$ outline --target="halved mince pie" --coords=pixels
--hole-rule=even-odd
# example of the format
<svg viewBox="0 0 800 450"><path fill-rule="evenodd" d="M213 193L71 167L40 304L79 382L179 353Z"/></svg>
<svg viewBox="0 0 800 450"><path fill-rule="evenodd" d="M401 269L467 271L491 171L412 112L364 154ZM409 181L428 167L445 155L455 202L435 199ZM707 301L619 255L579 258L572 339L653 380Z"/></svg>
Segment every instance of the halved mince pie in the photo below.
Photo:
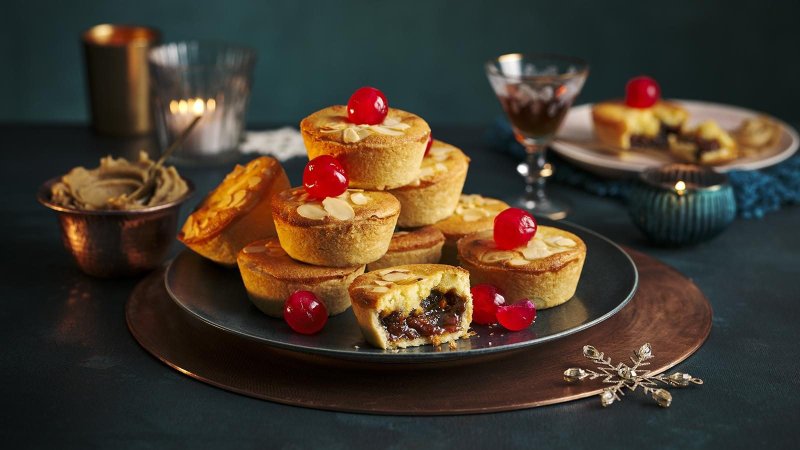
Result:
<svg viewBox="0 0 800 450"><path fill-rule="evenodd" d="M738 158L737 142L713 120L706 120L694 129L686 131L682 135L670 136L669 141L670 152L677 158L686 162L704 165L718 165L726 163Z"/></svg>
<svg viewBox="0 0 800 450"><path fill-rule="evenodd" d="M687 120L689 115L686 109L675 103L664 101L658 101L652 106L645 108L636 108L628 106L621 100L596 103L592 108L592 116L595 134L600 141L614 151L624 151L634 148L646 148L667 149L669 136L679 134Z"/></svg>
<svg viewBox="0 0 800 450"><path fill-rule="evenodd" d="M452 342L467 336L472 317L472 302L468 272L460 268L437 264L411 264L367 273L356 278L349 288L353 311L366 340L372 345L386 349L403 348L428 344L438 345L443 343Z"/></svg>
<svg viewBox="0 0 800 450"><path fill-rule="evenodd" d="M586 247L584 242L576 235L554 227L539 226L534 237L524 246L508 250L497 248L493 236L493 231L489 230L469 235L458 242L459 257L462 267L468 270L473 284L487 283L495 286L504 293L508 302L515 302L527 298L535 303L537 309L544 309L559 305L571 299L575 293L586 256Z"/></svg>

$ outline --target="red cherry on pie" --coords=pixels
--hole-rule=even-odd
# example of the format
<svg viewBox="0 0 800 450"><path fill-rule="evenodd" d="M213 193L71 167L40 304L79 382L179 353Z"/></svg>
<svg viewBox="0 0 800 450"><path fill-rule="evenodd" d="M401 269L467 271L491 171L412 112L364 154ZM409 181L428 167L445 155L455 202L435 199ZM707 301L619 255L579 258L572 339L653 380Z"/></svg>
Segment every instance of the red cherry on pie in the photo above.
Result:
<svg viewBox="0 0 800 450"><path fill-rule="evenodd" d="M339 161L335 158L329 155L321 155L308 162L303 173L303 184L305 189L309 196L318 199L323 199L327 197L335 197L342 194L347 188L349 184L349 180L344 169Z"/></svg>
<svg viewBox="0 0 800 450"><path fill-rule="evenodd" d="M520 331L530 326L536 318L536 309L534 303L527 299L526 299L512 305L498 307L496 317L501 326L511 331Z"/></svg>
<svg viewBox="0 0 800 450"><path fill-rule="evenodd" d="M534 237L537 229L537 225L533 216L526 211L518 208L508 208L496 216L494 220L494 228L493 235L496 246L501 249L512 249L526 245L530 239Z"/></svg>
<svg viewBox="0 0 800 450"><path fill-rule="evenodd" d="M659 100L661 93L660 87L656 81L652 78L647 76L641 76L630 79L626 85L626 91L625 104L630 107L637 108L648 108L652 106Z"/></svg>
<svg viewBox="0 0 800 450"><path fill-rule="evenodd" d="M428 138L425 151L424 156L427 156L431 149L433 140L432 133L430 133Z"/></svg>
<svg viewBox="0 0 800 450"><path fill-rule="evenodd" d="M496 313L499 307L505 305L505 299L495 286L488 284L479 284L472 287L471 291L473 302L473 322L482 325L488 325L497 323Z"/></svg>
<svg viewBox="0 0 800 450"><path fill-rule="evenodd" d="M320 331L325 325L328 319L328 314L326 306L320 302L314 293L300 290L294 293L286 300L284 307L284 319L293 331L303 334L314 334Z"/></svg>
<svg viewBox="0 0 800 450"><path fill-rule="evenodd" d="M353 93L348 102L347 106L348 118L351 123L358 124L375 125L383 122L388 113L388 102L384 94L378 89L371 87L361 87Z"/></svg>

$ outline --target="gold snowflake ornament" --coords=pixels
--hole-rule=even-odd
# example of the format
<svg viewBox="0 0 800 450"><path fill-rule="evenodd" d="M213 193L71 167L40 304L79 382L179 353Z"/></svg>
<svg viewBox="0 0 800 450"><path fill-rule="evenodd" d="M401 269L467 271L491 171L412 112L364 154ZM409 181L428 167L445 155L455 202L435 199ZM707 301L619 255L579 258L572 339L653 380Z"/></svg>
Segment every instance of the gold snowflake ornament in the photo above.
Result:
<svg viewBox="0 0 800 450"><path fill-rule="evenodd" d="M602 406L609 406L615 401L621 400L621 396L625 396L624 389L634 391L641 386L645 394L649 394L661 407L669 407L672 401L672 396L668 390L656 387L661 383L675 387L685 387L691 384L699 385L703 384L703 380L684 373L676 372L669 375L661 374L653 374L649 371L640 368L650 364L647 360L653 358L651 345L647 343L636 350L631 358L632 366L621 363L613 366L611 359L591 345L583 346L583 355L597 364L597 371L580 368L569 368L564 373L564 380L571 383L587 379L592 380L603 377L602 382L613 385L604 389L600 396Z"/></svg>

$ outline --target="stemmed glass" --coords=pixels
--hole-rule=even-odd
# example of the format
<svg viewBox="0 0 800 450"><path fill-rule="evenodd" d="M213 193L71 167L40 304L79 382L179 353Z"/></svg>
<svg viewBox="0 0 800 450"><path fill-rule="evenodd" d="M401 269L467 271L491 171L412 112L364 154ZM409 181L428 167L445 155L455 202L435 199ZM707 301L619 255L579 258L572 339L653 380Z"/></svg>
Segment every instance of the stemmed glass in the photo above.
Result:
<svg viewBox="0 0 800 450"><path fill-rule="evenodd" d="M588 74L588 64L580 59L558 55L536 54L529 55L516 53L503 55L486 63L486 72L490 83L512 125L515 137L526 149L526 162L518 165L518 172L525 177L525 193L515 201L514 205L530 211L536 216L560 219L566 217L569 208L566 203L548 198L545 194L545 179L553 174L552 166L545 161L545 150L553 139L569 108L581 90Z"/></svg>

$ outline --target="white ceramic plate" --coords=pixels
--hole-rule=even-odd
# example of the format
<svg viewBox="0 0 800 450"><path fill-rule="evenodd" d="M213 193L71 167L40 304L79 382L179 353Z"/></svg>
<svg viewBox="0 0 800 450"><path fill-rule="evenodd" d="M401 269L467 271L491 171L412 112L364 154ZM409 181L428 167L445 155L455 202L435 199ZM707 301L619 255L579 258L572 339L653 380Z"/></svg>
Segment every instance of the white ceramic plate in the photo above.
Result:
<svg viewBox="0 0 800 450"><path fill-rule="evenodd" d="M643 153L630 152L622 155L601 151L602 146L594 136L591 115L591 103L572 108L565 119L557 139L552 146L558 154L580 167L600 175L618 177L638 173L649 167L661 165L673 161L668 155L660 155L653 152ZM782 131L778 144L772 148L755 157L744 158L714 168L719 171L724 172L732 170L755 170L774 165L790 157L797 149L800 141L797 131L783 121L769 117L781 125ZM730 130L736 129L744 119L756 116L767 116L766 114L734 106L689 100L673 100L686 108L690 115L689 124L693 125L704 120L712 119L718 122L723 129Z"/></svg>

